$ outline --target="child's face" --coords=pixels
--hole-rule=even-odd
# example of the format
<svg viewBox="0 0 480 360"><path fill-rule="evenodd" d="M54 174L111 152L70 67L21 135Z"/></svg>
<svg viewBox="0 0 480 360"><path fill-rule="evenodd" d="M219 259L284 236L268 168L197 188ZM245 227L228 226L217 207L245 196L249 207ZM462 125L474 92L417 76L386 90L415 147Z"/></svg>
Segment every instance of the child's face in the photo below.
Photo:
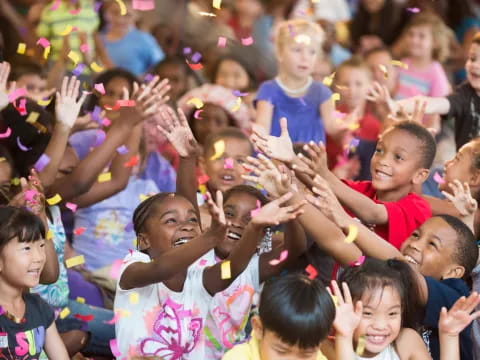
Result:
<svg viewBox="0 0 480 360"><path fill-rule="evenodd" d="M379 51L372 54L366 58L366 61L371 70L375 81L379 82L381 84L387 86L388 90L393 93L396 87L398 74L396 67L392 65L392 58L390 54L386 51ZM387 71L387 77L382 69L384 66Z"/></svg>
<svg viewBox="0 0 480 360"><path fill-rule="evenodd" d="M302 34L296 34L293 39L289 38L280 51L277 57L281 70L291 77L301 79L306 78L312 74L319 51L317 41L313 35L308 33L304 33Z"/></svg>
<svg viewBox="0 0 480 360"><path fill-rule="evenodd" d="M251 155L251 148L250 144L247 140L228 137L222 139L225 144L225 150L223 154L216 159L212 159L214 152L213 146L209 149L206 150L202 160L202 170L209 177L208 184L209 189L213 192L219 190L224 192L234 186L243 184L244 182L241 176L246 173L243 167L246 157Z"/></svg>
<svg viewBox="0 0 480 360"><path fill-rule="evenodd" d="M241 192L234 192L224 204L223 208L225 215L227 221L231 223L228 230L225 240L220 245L215 248L217 255L223 258L228 257L231 252L241 238L245 228L251 220L251 211L257 207L257 198L247 193Z"/></svg>
<svg viewBox="0 0 480 360"><path fill-rule="evenodd" d="M379 288L365 292L361 298L363 305L362 319L354 334L354 342L356 347L360 337L364 336L365 342L365 350L363 354L364 357L372 357L384 350L389 344L393 343L400 333L401 328L402 312L401 299L397 290L389 286L383 288Z"/></svg>
<svg viewBox="0 0 480 360"><path fill-rule="evenodd" d="M372 14L377 12L383 8L385 1L386 0L364 0L362 1L365 8L369 13L373 13Z"/></svg>
<svg viewBox="0 0 480 360"><path fill-rule="evenodd" d="M432 30L431 26L427 25L419 25L413 26L407 31L407 43L409 55L414 58L430 58L434 47L434 43Z"/></svg>
<svg viewBox="0 0 480 360"><path fill-rule="evenodd" d="M111 79L108 83L104 84L105 94L100 96L99 101L99 105L102 109L106 106L111 107L115 106L116 102L123 98L123 89L126 88L131 94L130 84L125 78L121 77L116 77Z"/></svg>
<svg viewBox="0 0 480 360"><path fill-rule="evenodd" d="M221 62L218 69L215 80L215 84L234 90L244 91L248 89L249 85L249 77L245 69L238 62L228 59Z"/></svg>
<svg viewBox="0 0 480 360"><path fill-rule="evenodd" d="M116 2L111 1L110 3L107 3L104 13L105 21L111 26L128 28L134 24L136 20L136 15L134 11L130 1L124 1L126 8L126 14L122 15L120 5Z"/></svg>
<svg viewBox="0 0 480 360"><path fill-rule="evenodd" d="M336 75L336 89L340 95L341 102L345 104L350 110L360 105L365 104L367 95L372 84L370 74L365 69L352 67L343 67Z"/></svg>
<svg viewBox="0 0 480 360"><path fill-rule="evenodd" d="M331 63L325 59L322 59L318 57L315 63L312 75L314 81L323 82L324 78L328 76L333 72L333 68Z"/></svg>
<svg viewBox="0 0 480 360"><path fill-rule="evenodd" d="M171 63L163 65L158 69L157 74L161 79L167 78L169 81L170 89L168 94L172 102L176 102L187 90L187 75L185 70L181 65Z"/></svg>
<svg viewBox="0 0 480 360"><path fill-rule="evenodd" d="M453 252L456 247L457 233L442 219L437 217L433 217L429 219L409 236L402 245L401 252L408 262L423 275L432 277L438 280L444 278L453 277L449 275L452 268L456 266L453 260Z"/></svg>
<svg viewBox="0 0 480 360"><path fill-rule="evenodd" d="M477 142L469 142L463 146L457 153L454 158L446 162L444 166L444 178L445 182L438 185L439 191L446 191L450 193L453 191L448 185L448 184L453 182L453 180L458 180L462 183L468 182L472 186L471 181L473 177L477 177L476 171L472 174L472 168L474 152L478 146Z"/></svg>
<svg viewBox="0 0 480 360"><path fill-rule="evenodd" d="M480 95L480 45L473 42L470 48L468 58L466 65L467 78L469 83L475 90Z"/></svg>
<svg viewBox="0 0 480 360"><path fill-rule="evenodd" d="M33 96L37 95L46 90L47 80L42 78L37 74L25 74L18 78L16 82L16 88L25 88L29 95Z"/></svg>
<svg viewBox="0 0 480 360"><path fill-rule="evenodd" d="M391 129L383 133L379 139L375 152L371 160L371 165L370 169L372 178L372 185L378 191L393 191L398 190L399 192L417 182L425 180L419 178L423 169L419 169L420 155L418 151L419 141L413 136L403 130Z"/></svg>
<svg viewBox="0 0 480 360"><path fill-rule="evenodd" d="M206 138L211 134L215 134L219 132L229 126L229 118L225 110L219 106L210 103L206 103L202 109L203 111L199 114L199 118L194 120L193 127L194 132L197 139L200 144L204 144Z"/></svg>
<svg viewBox="0 0 480 360"><path fill-rule="evenodd" d="M256 0L235 0L234 3L234 8L237 13L241 16L255 17L259 16L262 12L262 5L260 1Z"/></svg>
<svg viewBox="0 0 480 360"><path fill-rule="evenodd" d="M159 204L153 206L150 210L153 214L146 220L143 233L138 236L139 245L142 250L149 249L149 253L151 257L157 256L172 248L183 245L194 238L200 235L201 232L198 219L193 205L183 197L171 195Z"/></svg>
<svg viewBox="0 0 480 360"><path fill-rule="evenodd" d="M45 247L45 240L41 239L31 242L21 242L15 237L4 247L0 253L0 278L17 288L31 288L39 284L40 276L46 260Z"/></svg>
<svg viewBox="0 0 480 360"><path fill-rule="evenodd" d="M7 185L10 183L12 176L12 168L9 162L5 159L2 160L0 156L0 187L5 184Z"/></svg>

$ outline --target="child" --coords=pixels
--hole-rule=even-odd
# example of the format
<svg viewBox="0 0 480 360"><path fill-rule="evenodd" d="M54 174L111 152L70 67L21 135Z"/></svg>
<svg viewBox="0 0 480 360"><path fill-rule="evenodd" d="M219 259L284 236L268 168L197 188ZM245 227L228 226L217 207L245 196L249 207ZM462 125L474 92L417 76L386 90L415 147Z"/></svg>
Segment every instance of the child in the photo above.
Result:
<svg viewBox="0 0 480 360"><path fill-rule="evenodd" d="M380 137L370 167L372 181L355 182L349 181L343 182L327 169L324 149L312 144L307 145L306 149L314 147L317 152L309 151L310 160L300 154L298 158L302 159L303 165L298 163L289 142L287 129L285 124L280 138L268 137L262 137L258 134L254 135L253 140L266 154L304 169L313 177L318 174L324 177L330 184L335 194L346 208L361 221L369 226L380 236L398 248L409 235L415 229L431 216L431 211L428 203L416 194L420 185L427 179L432 162L435 155L435 142L432 136L424 127L413 122L404 121L396 124L385 131Z"/></svg>
<svg viewBox="0 0 480 360"><path fill-rule="evenodd" d="M25 289L33 287L39 284L40 275L46 260L45 249L45 241L46 231L41 219L26 210L7 206L9 207L0 207L0 285L1 289L0 302L3 310L0 319L0 327L2 331L2 347L0 354L6 358L36 359L44 349L50 359L70 359L54 323L55 316L53 311L39 296L25 292Z"/></svg>
<svg viewBox="0 0 480 360"><path fill-rule="evenodd" d="M253 26L258 18L262 13L262 4L260 0L233 0L233 6L234 10L233 15L228 22L229 28L230 26L239 42L242 39L252 36Z"/></svg>
<svg viewBox="0 0 480 360"><path fill-rule="evenodd" d="M168 57L157 64L153 70L153 73L163 79L168 79L170 87L169 94L170 99L169 103L172 107L176 108L178 100L187 92L189 84L188 79L190 72L183 58L177 57Z"/></svg>
<svg viewBox="0 0 480 360"><path fill-rule="evenodd" d="M321 83L313 82L311 76L317 57L322 56L320 52L324 34L320 27L316 24L301 20L290 20L279 25L275 40L276 54L279 67L278 76L273 80L267 81L260 86L256 99L257 116L256 122L266 133L276 136L280 135L280 118L285 117L291 119L289 129L293 142L325 141L325 133L336 137L348 128L348 123L352 119L346 119L342 122L335 119L333 115L334 111L333 101L329 101L332 95L330 90Z"/></svg>
<svg viewBox="0 0 480 360"><path fill-rule="evenodd" d="M478 126L480 114L480 32L473 39L470 47L468 59L465 66L467 73L467 82L459 86L452 94L447 97L440 97L436 98L428 97L417 97L406 99L396 102L391 100L387 90L378 85L374 86L371 92L370 100L375 102L382 103L388 106L391 113L397 113L400 105L406 112L412 112L416 101L427 101L426 114L434 114L447 115L447 118L455 118L455 138L457 149L478 135L480 130Z"/></svg>
<svg viewBox="0 0 480 360"><path fill-rule="evenodd" d="M150 68L162 60L165 56L152 35L136 29L135 24L135 14L130 1L125 1L126 13L122 15L120 3L112 0L104 2L103 9L104 16L106 23L106 31L101 36L107 52L112 61L115 65L123 68L131 72L137 76L143 74Z"/></svg>
<svg viewBox="0 0 480 360"><path fill-rule="evenodd" d="M230 360L242 359L249 360L257 359L261 360L298 359L319 360L324 358L320 350L320 344L328 335L335 316L335 307L331 298L320 282L299 274L292 274L271 279L265 283L260 297L259 314L252 318L253 332L251 338L247 343L236 346L224 355L223 360Z"/></svg>
<svg viewBox="0 0 480 360"><path fill-rule="evenodd" d="M398 260L380 260L367 258L361 265L348 267L340 276L338 280L343 289L343 297L336 282L332 281L333 293L338 300L338 306L342 308L344 296L351 303L356 305L356 315L349 321L356 324L350 332L347 323L339 321L341 310L333 324L336 330L335 337L336 359L349 359L341 352L348 351L353 353L353 349L357 349L357 359L373 358L380 359L430 359L428 351L420 335L416 332L418 307L417 291L415 291L416 281L415 275L408 264ZM329 341L324 344L325 352L333 352L333 343Z"/></svg>
<svg viewBox="0 0 480 360"><path fill-rule="evenodd" d="M219 85L232 90L237 90L241 92L247 92L255 88L253 75L250 71L247 65L240 57L230 55L220 58L212 69L211 80L212 83Z"/></svg>
<svg viewBox="0 0 480 360"><path fill-rule="evenodd" d="M27 92L27 97L28 97L37 101L42 100L51 96L55 91L55 89L47 89L47 80L43 72L41 67L36 64L26 64L24 65L16 66L11 77L11 81L16 81L16 88L25 88Z"/></svg>
<svg viewBox="0 0 480 360"><path fill-rule="evenodd" d="M387 47L377 47L370 50L364 54L364 58L370 69L373 75L374 80L380 84L386 86L390 94L395 98L397 97L398 83L398 68L392 64L393 58L391 53ZM386 117L389 114L385 114Z"/></svg>

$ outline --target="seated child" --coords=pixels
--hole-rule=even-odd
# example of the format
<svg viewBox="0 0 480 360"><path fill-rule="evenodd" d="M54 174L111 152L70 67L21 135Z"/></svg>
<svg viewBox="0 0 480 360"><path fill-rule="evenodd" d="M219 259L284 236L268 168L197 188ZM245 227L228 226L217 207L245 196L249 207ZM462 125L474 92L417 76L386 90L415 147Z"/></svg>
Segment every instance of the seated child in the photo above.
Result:
<svg viewBox="0 0 480 360"><path fill-rule="evenodd" d="M253 333L250 340L246 343L237 345L224 355L223 360L234 360L238 359L253 360L303 359L314 360L326 359L320 351L320 344L327 337L335 317L335 307L331 297L318 280L310 279L304 275L296 274L289 275L273 278L265 282L260 298L260 303L257 315L252 318Z"/></svg>

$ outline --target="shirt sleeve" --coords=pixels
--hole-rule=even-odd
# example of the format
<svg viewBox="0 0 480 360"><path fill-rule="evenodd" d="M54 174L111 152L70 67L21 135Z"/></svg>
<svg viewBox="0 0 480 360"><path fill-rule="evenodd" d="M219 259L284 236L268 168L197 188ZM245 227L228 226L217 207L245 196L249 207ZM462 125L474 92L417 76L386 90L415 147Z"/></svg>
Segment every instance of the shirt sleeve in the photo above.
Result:
<svg viewBox="0 0 480 360"><path fill-rule="evenodd" d="M421 198L413 194L410 194L396 202L387 202L383 203L387 211L388 217L388 241L398 249L402 246L401 245L410 234L431 216L431 210L427 202Z"/></svg>
<svg viewBox="0 0 480 360"><path fill-rule="evenodd" d="M318 92L319 92L318 96L318 100L320 105L324 103L326 101L330 99L332 95L332 91L327 87L321 83L319 83L319 88Z"/></svg>
<svg viewBox="0 0 480 360"><path fill-rule="evenodd" d="M145 41L144 39L145 45L145 49L148 49L148 53L147 64L146 64L148 68L154 65L155 65L161 61L165 58L165 55L153 36L147 33L145 33Z"/></svg>
<svg viewBox="0 0 480 360"><path fill-rule="evenodd" d="M431 80L432 78L432 85L430 91L429 96L436 97L440 97L447 96L451 91L451 87L445 72L442 67L439 63L436 62L433 64Z"/></svg>
<svg viewBox="0 0 480 360"><path fill-rule="evenodd" d="M130 290L125 290L120 287L120 280L123 273L130 265L136 262L143 262L147 263L151 261L150 257L146 254L143 253L139 251L133 251L132 253L127 255L124 259L123 263L120 269L118 277L117 289L117 293L119 291L128 291Z"/></svg>
<svg viewBox="0 0 480 360"><path fill-rule="evenodd" d="M275 103L273 83L270 81L261 84L256 95L254 102L255 106L258 101L264 101L268 102L273 105Z"/></svg>

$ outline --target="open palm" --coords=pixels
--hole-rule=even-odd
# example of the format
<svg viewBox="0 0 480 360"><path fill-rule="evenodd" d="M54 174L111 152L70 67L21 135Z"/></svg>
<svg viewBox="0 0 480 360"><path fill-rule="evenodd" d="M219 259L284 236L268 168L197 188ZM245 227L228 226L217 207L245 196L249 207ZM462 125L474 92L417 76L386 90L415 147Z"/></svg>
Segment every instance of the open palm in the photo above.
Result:
<svg viewBox="0 0 480 360"><path fill-rule="evenodd" d="M254 130L254 133L251 137L252 142L256 145L257 148L271 158L273 158L285 162L291 162L295 158L295 154L293 150L293 146L288 130L288 123L286 118L280 119L281 135L278 137L272 136L268 136Z"/></svg>

